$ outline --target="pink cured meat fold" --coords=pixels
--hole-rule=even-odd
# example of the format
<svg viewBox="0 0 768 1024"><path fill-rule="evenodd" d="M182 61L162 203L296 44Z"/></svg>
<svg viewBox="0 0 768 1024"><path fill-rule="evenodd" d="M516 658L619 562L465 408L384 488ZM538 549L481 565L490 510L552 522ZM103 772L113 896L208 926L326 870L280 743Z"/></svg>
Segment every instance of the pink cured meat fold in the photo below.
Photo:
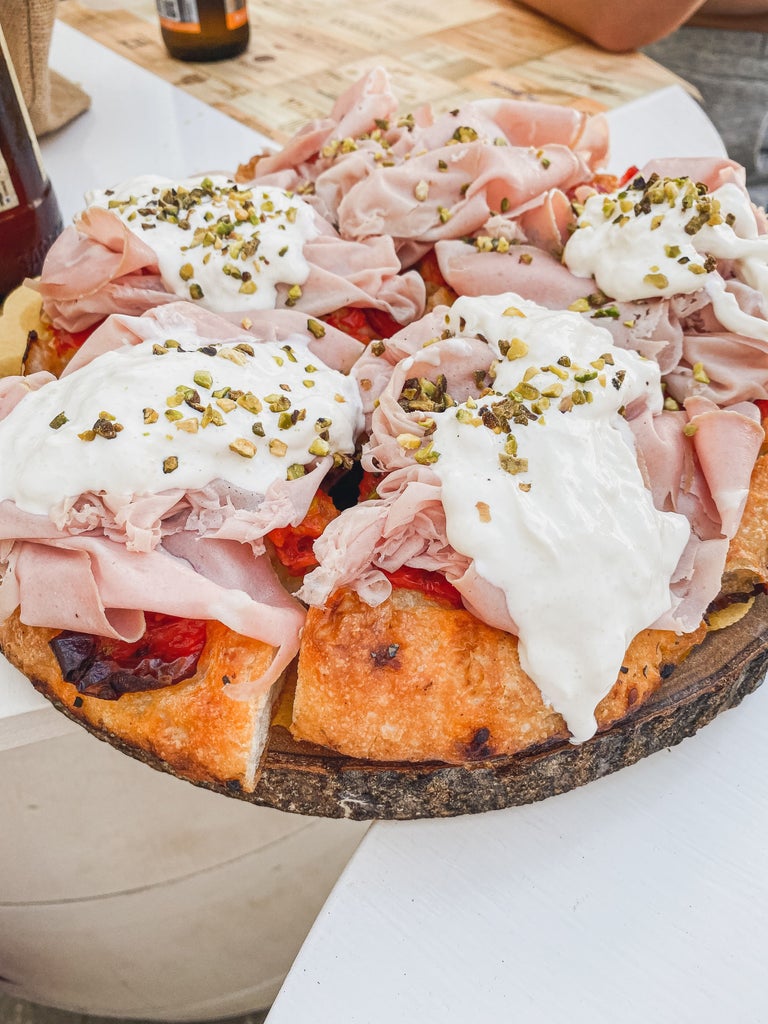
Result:
<svg viewBox="0 0 768 1024"><path fill-rule="evenodd" d="M72 332L84 330L113 313L137 315L165 303L180 301L178 296L167 291L161 278L156 254L147 241L136 236L117 215L107 210L92 207L82 213L74 226L68 227L50 249L39 281L28 282L42 297L44 309L56 328ZM278 286L277 307L285 308L287 303L306 315L322 316L348 305L385 310L398 322L410 321L423 313L425 298L423 282L417 274L403 274L390 238L343 240L331 225L315 214L317 236L305 244L304 255L309 266L309 276L303 284L301 298L288 302L288 284ZM227 315L238 322L255 314L246 306Z"/></svg>
<svg viewBox="0 0 768 1024"><path fill-rule="evenodd" d="M485 622L516 633L502 594L478 579L471 561L452 550L447 538L439 477L430 467L417 465L412 454L397 443L397 436L405 432L423 436L422 413L404 411L397 402L406 378L445 373L449 392L459 403L474 391L468 368L490 365L490 348L479 339L449 338L421 347L439 333L445 310L438 310L388 340L380 357L365 352L354 371L373 383L368 395L371 436L363 455L363 468L382 475L376 478L378 498L345 511L314 545L320 566L306 577L300 596L309 603L322 605L336 588L349 586L374 605L386 598L392 588L383 573L406 564L443 573L462 595L465 605ZM751 473L764 437L757 407L747 402L723 410L706 397L690 397L681 411L654 415L645 407L628 410L640 464L657 509L684 513L691 526L691 537L671 582L672 609L655 625L684 633L696 628L709 604L719 592L729 541L737 530L747 498Z"/></svg>
<svg viewBox="0 0 768 1024"><path fill-rule="evenodd" d="M601 317L596 322L610 331L617 345L637 351L658 362L669 395L682 404L690 397L706 397L721 406L757 399L768 399L768 345L763 341L725 329L718 321L709 295L704 288L694 294L632 302L614 302L609 298L602 304L616 313L610 317L592 309L583 314L587 318ZM597 291L593 279L575 276L558 258L558 213L542 199L517 220L518 238L506 253L485 252L464 241L443 239L436 243L435 252L439 268L447 284L459 294L473 296L511 291L551 309L563 309ZM640 173L647 178L652 173L674 177L688 175L713 190L730 182L745 192L743 168L729 160L700 158L691 160L657 160L645 166ZM720 266L727 288L745 314L768 321L768 302L758 290L734 278L727 261ZM763 212L755 209L755 228L759 235L768 231ZM696 364L705 365L708 383L693 377Z"/></svg>
<svg viewBox="0 0 768 1024"><path fill-rule="evenodd" d="M315 123L298 133L280 153L263 158L257 165L255 181L298 190L346 238L361 239L375 235L393 236L402 265L410 266L440 238L457 238L479 230L499 210L510 224L526 209L548 204L535 230L529 217L530 230L539 237L562 233L564 191L589 182L607 154L608 138L606 120L569 109L525 101L495 100L470 102L448 114L434 115L428 106L400 118L387 74L376 68L342 97L330 118Z"/></svg>
<svg viewBox="0 0 768 1024"><path fill-rule="evenodd" d="M25 623L86 632L133 641L144 633L144 611L157 611L184 617L217 619L237 632L266 642L277 650L266 675L231 688L232 697L245 698L272 685L296 653L306 612L278 583L263 541L269 530L301 522L332 460L323 458L304 478L275 481L264 494L241 490L218 480L199 491L169 490L160 494L130 498L116 494L86 494L62 501L50 516L27 513L8 500L0 502L0 618L5 618L19 606ZM139 318L112 317L90 337L66 372L71 373L106 351L117 349L182 322L195 324L200 340L253 340L254 335L191 305L177 302ZM268 311L254 328L264 341L294 337L302 323L306 334L306 316L292 311ZM0 380L0 417L8 416L29 391L44 386L53 378L45 372L26 377ZM344 334L340 361L349 360L348 339ZM319 348L325 339L310 339Z"/></svg>
<svg viewBox="0 0 768 1024"><path fill-rule="evenodd" d="M323 325L324 332L319 339L307 328L307 315L296 310L269 310L254 312L250 326L245 328L189 303L177 300L172 303L152 309L141 316L113 315L93 332L67 365L61 376L74 372L97 356L126 344L137 344L149 336L153 336L158 325L171 338L179 325L192 324L199 339L230 343L259 341L285 343L298 335L307 340L310 351L333 369L348 373L365 349L361 343L329 325Z"/></svg>

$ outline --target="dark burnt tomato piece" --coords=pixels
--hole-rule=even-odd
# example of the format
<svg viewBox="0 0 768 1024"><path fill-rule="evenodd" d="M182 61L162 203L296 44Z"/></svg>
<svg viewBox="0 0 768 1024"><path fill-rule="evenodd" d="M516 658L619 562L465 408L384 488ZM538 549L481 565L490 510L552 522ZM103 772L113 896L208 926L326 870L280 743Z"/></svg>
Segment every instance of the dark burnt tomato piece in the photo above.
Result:
<svg viewBox="0 0 768 1024"><path fill-rule="evenodd" d="M145 633L137 642L128 643L94 635L64 630L49 642L66 681L74 684L80 693L106 700L115 700L124 694L159 689L176 684L194 675L206 640L207 624L205 620L186 619L147 611Z"/></svg>
<svg viewBox="0 0 768 1024"><path fill-rule="evenodd" d="M423 570L406 565L392 572L383 572L394 587L420 591L429 597L446 603L457 609L464 607L461 596L454 586L439 572Z"/></svg>

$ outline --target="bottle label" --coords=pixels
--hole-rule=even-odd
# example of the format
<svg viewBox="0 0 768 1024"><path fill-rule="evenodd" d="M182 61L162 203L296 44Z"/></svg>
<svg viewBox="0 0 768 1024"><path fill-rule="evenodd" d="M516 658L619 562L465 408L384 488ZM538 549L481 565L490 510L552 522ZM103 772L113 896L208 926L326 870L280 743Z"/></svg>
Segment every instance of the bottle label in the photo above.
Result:
<svg viewBox="0 0 768 1024"><path fill-rule="evenodd" d="M14 208L19 207L19 200L13 184L7 164L3 156L2 152L0 152L0 214Z"/></svg>
<svg viewBox="0 0 768 1024"><path fill-rule="evenodd" d="M157 0L157 4L161 25L169 30L193 33L201 33L200 17L196 0ZM228 30L233 30L240 27L246 23L248 18L247 9L247 0L224 0L225 25Z"/></svg>
<svg viewBox="0 0 768 1024"><path fill-rule="evenodd" d="M240 27L246 23L248 19L247 6L247 0L225 0L225 13L226 25L228 30L233 30Z"/></svg>
<svg viewBox="0 0 768 1024"><path fill-rule="evenodd" d="M161 26L172 31L195 33L201 33L201 27L198 9L196 0L157 0L157 6L160 17Z"/></svg>

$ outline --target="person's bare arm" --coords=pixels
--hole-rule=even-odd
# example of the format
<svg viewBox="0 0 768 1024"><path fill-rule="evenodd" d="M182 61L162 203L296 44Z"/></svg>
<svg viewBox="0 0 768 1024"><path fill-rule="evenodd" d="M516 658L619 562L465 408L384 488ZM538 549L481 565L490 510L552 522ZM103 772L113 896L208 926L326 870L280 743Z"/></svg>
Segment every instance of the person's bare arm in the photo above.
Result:
<svg viewBox="0 0 768 1024"><path fill-rule="evenodd" d="M704 0L641 0L580 0L523 0L528 6L585 36L606 50L620 52L636 49L649 44L671 33L703 6Z"/></svg>

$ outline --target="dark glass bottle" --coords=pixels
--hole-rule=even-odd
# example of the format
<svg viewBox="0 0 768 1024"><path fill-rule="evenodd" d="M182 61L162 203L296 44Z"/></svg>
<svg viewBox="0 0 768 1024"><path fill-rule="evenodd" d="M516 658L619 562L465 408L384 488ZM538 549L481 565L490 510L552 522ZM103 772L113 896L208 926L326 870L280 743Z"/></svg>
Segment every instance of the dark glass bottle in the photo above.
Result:
<svg viewBox="0 0 768 1024"><path fill-rule="evenodd" d="M3 34L0 27L0 301L27 277L39 274L47 251L62 230L61 215L54 191L43 167L38 146Z"/></svg>
<svg viewBox="0 0 768 1024"><path fill-rule="evenodd" d="M176 58L189 61L210 61L231 58L243 52L247 47L250 34L247 9L247 0L156 0L163 40L170 54Z"/></svg>

